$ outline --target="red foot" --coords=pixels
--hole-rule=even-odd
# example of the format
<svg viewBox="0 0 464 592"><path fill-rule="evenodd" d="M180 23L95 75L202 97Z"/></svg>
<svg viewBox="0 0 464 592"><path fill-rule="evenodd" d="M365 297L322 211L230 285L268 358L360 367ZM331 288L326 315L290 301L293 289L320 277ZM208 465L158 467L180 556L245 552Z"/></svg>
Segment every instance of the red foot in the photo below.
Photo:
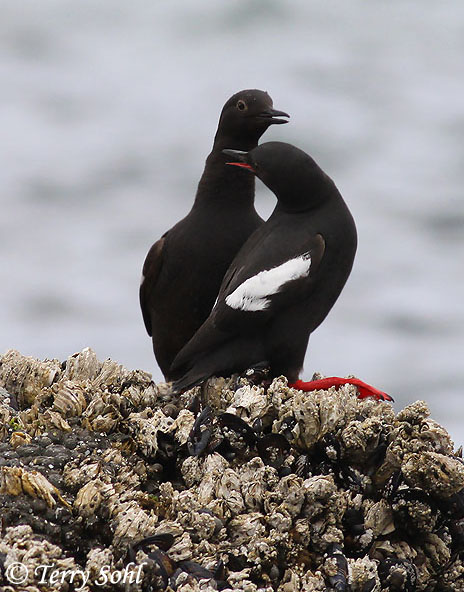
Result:
<svg viewBox="0 0 464 592"><path fill-rule="evenodd" d="M323 379L304 382L306 381L298 380L289 384L289 386L306 392L321 389L327 389L334 386L339 387L348 384L356 386L359 393L357 398L362 399L369 397L372 397L379 401L394 401L394 399L386 393L356 378L327 377Z"/></svg>

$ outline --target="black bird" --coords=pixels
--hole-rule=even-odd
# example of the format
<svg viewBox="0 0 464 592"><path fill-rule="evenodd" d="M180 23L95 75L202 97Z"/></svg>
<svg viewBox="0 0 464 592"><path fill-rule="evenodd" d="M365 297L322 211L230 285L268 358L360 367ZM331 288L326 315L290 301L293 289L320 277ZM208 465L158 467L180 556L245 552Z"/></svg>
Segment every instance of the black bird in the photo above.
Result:
<svg viewBox="0 0 464 592"><path fill-rule="evenodd" d="M389 396L357 380L333 378L307 383L297 380L302 368L310 334L321 324L336 301L351 271L357 246L357 235L354 220L335 184L308 154L289 144L270 141L247 152L224 150L235 161L227 163L251 171L277 195L277 205L269 219L250 238L237 255L224 278L216 303L207 320L175 359L171 372L176 379L174 390L179 391L196 385L212 375L226 375L262 365L269 367L271 377L285 375L295 387L307 390L349 383L355 383L360 389L360 395L385 399Z"/></svg>
<svg viewBox="0 0 464 592"><path fill-rule="evenodd" d="M221 151L226 147L249 151L256 146L260 137L270 125L287 123L288 114L274 109L272 99L266 92L259 90L245 90L235 94L227 101L222 110L212 150L207 158L205 168L199 183L194 203L190 213L162 236L151 248L144 263L142 281L140 288L140 301L144 322L148 333L152 338L155 357L167 381L171 379L169 369L178 352L189 340L209 315L219 290L223 277L236 254L249 237L263 222L254 207L255 182L253 176L238 168L225 166L227 156Z"/></svg>

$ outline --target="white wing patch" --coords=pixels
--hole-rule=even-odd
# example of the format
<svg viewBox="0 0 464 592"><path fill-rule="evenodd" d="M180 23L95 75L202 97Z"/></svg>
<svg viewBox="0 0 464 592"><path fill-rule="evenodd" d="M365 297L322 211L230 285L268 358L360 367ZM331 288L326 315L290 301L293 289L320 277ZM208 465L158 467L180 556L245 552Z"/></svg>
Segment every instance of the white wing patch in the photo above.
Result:
<svg viewBox="0 0 464 592"><path fill-rule="evenodd" d="M268 270L264 270L240 284L231 294L226 297L225 302L230 308L246 311L259 311L266 310L271 303L270 296L281 291L284 286L289 282L302 278L309 275L311 263L310 251L305 253L278 266Z"/></svg>

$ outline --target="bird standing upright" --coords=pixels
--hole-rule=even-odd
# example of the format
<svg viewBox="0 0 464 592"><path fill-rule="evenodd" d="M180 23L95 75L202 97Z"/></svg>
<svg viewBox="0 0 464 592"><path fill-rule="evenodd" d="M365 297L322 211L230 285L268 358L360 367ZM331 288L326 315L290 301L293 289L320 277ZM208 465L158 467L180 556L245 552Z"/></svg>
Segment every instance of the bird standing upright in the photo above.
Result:
<svg viewBox="0 0 464 592"><path fill-rule="evenodd" d="M239 168L226 166L226 155L222 152L225 147L248 151L255 147L259 139L271 124L287 123L288 114L274 109L272 99L266 92L259 90L245 90L235 94L227 101L222 110L212 150L207 158L205 168L199 183L194 203L189 214L163 235L151 248L145 260L140 291L140 301L144 322L148 333L152 338L155 357L167 381L171 378L169 369L176 355L189 340L209 315L219 290L224 275L236 254L249 237L263 222L254 207L255 178Z"/></svg>
<svg viewBox="0 0 464 592"><path fill-rule="evenodd" d="M175 359L170 372L176 380L173 390L178 392L196 385L212 375L228 375L255 366L269 366L271 377L285 375L291 384L306 390L303 382L298 380L302 368L310 334L320 325L336 301L351 272L357 246L357 235L354 220L336 186L309 155L292 145L280 142L268 142L247 152L224 150L234 161L227 164L253 172L276 194L278 204L267 222L258 229L241 249L225 276L214 308L206 321ZM372 389L366 395L382 399L390 397L358 380L359 387ZM332 379L337 386L350 379Z"/></svg>

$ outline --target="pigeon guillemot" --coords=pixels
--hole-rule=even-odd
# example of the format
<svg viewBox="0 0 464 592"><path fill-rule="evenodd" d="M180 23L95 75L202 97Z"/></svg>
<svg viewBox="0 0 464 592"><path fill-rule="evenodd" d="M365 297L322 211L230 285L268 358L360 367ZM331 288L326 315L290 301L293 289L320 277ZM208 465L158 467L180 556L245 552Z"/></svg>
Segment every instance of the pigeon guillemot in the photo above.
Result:
<svg viewBox="0 0 464 592"><path fill-rule="evenodd" d="M140 291L140 301L144 322L148 333L152 338L154 354L166 380L170 380L169 369L175 357L209 315L219 290L224 275L236 254L249 237L263 222L254 207L254 177L236 167L225 166L227 158L222 151L226 147L249 151L256 146L260 137L270 125L287 123L288 114L274 109L272 99L266 92L259 90L245 90L235 94L227 101L222 110L212 150L207 158L205 168L199 183L194 203L190 213L167 232L152 246L145 260Z"/></svg>
<svg viewBox="0 0 464 592"><path fill-rule="evenodd" d="M216 303L207 320L175 359L171 372L176 380L173 386L175 393L193 386L213 375L226 375L265 365L269 367L271 377L285 375L291 385L302 390L311 390L349 383L358 385L360 397L373 396L378 399L391 400L388 395L356 379L329 378L308 383L298 380L302 368L310 334L321 324L339 296L351 271L357 246L357 233L352 215L334 183L309 155L294 146L279 142L268 142L248 151L224 150L234 161L227 164L252 171L277 195L277 205L269 219L248 240L237 255L224 278Z"/></svg>

